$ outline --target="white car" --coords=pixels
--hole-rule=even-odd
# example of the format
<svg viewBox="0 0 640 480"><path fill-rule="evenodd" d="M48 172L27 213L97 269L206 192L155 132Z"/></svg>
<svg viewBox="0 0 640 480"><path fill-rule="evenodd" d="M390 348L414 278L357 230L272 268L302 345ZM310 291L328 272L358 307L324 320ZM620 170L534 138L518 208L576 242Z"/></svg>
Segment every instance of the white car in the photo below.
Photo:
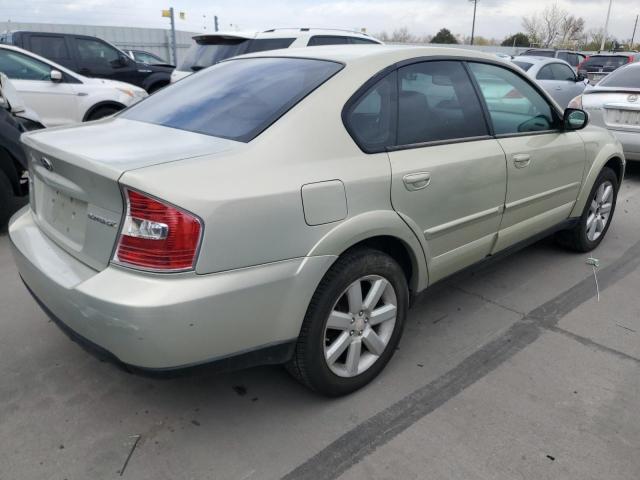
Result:
<svg viewBox="0 0 640 480"><path fill-rule="evenodd" d="M213 34L201 34L193 37L194 43L186 54L184 61L172 73L170 78L172 83L193 73L229 58L242 54L290 48L333 45L379 45L383 43L365 33L348 30L304 28L283 28L281 29L272 29L261 32L220 32Z"/></svg>
<svg viewBox="0 0 640 480"><path fill-rule="evenodd" d="M557 58L525 56L518 56L513 59L513 63L526 72L528 76L537 81L553 98L563 109L567 107L568 103L575 97L583 92L587 84L586 76L580 74L576 75L570 64Z"/></svg>
<svg viewBox="0 0 640 480"><path fill-rule="evenodd" d="M0 71L8 76L26 104L39 115L44 125L51 127L98 119L110 115L131 105L148 95L145 90L127 83L110 80L84 77L62 66L30 52L10 45L0 45Z"/></svg>

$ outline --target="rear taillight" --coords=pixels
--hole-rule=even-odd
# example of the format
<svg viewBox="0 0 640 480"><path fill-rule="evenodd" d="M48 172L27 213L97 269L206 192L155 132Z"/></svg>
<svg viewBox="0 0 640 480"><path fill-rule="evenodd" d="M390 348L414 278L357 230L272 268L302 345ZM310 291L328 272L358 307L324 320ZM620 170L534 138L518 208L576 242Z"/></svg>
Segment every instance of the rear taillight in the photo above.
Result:
<svg viewBox="0 0 640 480"><path fill-rule="evenodd" d="M202 230L201 221L195 216L178 208L139 192L126 188L124 192L126 200L126 214L120 235L116 252L114 256L114 262L132 267L164 272L189 270L194 268Z"/></svg>
<svg viewBox="0 0 640 480"><path fill-rule="evenodd" d="M577 95L579 96L574 97L568 104L567 108L579 109L583 109L582 95Z"/></svg>
<svg viewBox="0 0 640 480"><path fill-rule="evenodd" d="M577 65L576 70L579 71L581 70L584 64L588 61L590 57L588 56L586 56L584 60Z"/></svg>
<svg viewBox="0 0 640 480"><path fill-rule="evenodd" d="M631 55L629 56L628 57L628 63L633 63L634 61L634 57L635 56Z"/></svg>

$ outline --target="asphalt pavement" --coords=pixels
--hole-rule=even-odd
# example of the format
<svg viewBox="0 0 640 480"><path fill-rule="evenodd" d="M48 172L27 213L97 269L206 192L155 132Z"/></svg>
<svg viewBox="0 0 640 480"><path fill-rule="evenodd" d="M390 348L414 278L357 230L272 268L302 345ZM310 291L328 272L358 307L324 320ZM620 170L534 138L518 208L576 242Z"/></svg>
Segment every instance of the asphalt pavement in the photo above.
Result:
<svg viewBox="0 0 640 480"><path fill-rule="evenodd" d="M63 479L322 479L638 479L640 470L640 168L633 166L620 192L617 210L606 239L592 255L598 258L599 302L592 267L585 263L589 255L568 252L547 239L505 258L442 282L420 296L410 314L398 351L384 372L371 385L350 396L334 400L317 396L292 380L281 367L264 367L216 375L206 371L171 379L156 379L130 374L94 358L72 342L44 315L23 286L15 268L6 234L0 234L0 480Z"/></svg>

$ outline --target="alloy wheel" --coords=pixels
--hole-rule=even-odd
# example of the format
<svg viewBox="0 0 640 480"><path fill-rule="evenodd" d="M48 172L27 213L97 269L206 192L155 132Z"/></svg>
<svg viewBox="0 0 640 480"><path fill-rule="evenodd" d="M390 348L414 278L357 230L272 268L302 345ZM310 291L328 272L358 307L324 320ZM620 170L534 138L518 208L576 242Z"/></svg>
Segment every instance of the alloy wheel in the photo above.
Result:
<svg viewBox="0 0 640 480"><path fill-rule="evenodd" d="M600 185L596 191L594 196L591 202L586 222L586 232L588 240L592 242L596 241L603 233L609 223L613 202L614 185L608 180Z"/></svg>
<svg viewBox="0 0 640 480"><path fill-rule="evenodd" d="M351 284L338 298L326 322L324 333L324 352L327 365L333 373L341 377L354 377L369 369L384 352L393 334L398 310L396 293L391 283L380 275L369 275L360 278Z"/></svg>

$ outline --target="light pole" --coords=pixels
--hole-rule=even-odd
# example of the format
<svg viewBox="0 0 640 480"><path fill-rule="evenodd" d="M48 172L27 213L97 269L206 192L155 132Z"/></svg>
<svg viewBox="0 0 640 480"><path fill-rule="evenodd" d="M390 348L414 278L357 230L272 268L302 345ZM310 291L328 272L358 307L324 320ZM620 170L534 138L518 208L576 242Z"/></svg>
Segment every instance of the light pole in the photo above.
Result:
<svg viewBox="0 0 640 480"><path fill-rule="evenodd" d="M612 6L612 1L614 0L609 0L609 4L605 23L603 35L599 52L600 51L604 50L605 44L607 38L608 32L608 27L611 10Z"/></svg>
<svg viewBox="0 0 640 480"><path fill-rule="evenodd" d="M476 18L477 0L468 0L473 2L474 4L473 17L472 28L470 44L472 45L474 44L475 24Z"/></svg>

